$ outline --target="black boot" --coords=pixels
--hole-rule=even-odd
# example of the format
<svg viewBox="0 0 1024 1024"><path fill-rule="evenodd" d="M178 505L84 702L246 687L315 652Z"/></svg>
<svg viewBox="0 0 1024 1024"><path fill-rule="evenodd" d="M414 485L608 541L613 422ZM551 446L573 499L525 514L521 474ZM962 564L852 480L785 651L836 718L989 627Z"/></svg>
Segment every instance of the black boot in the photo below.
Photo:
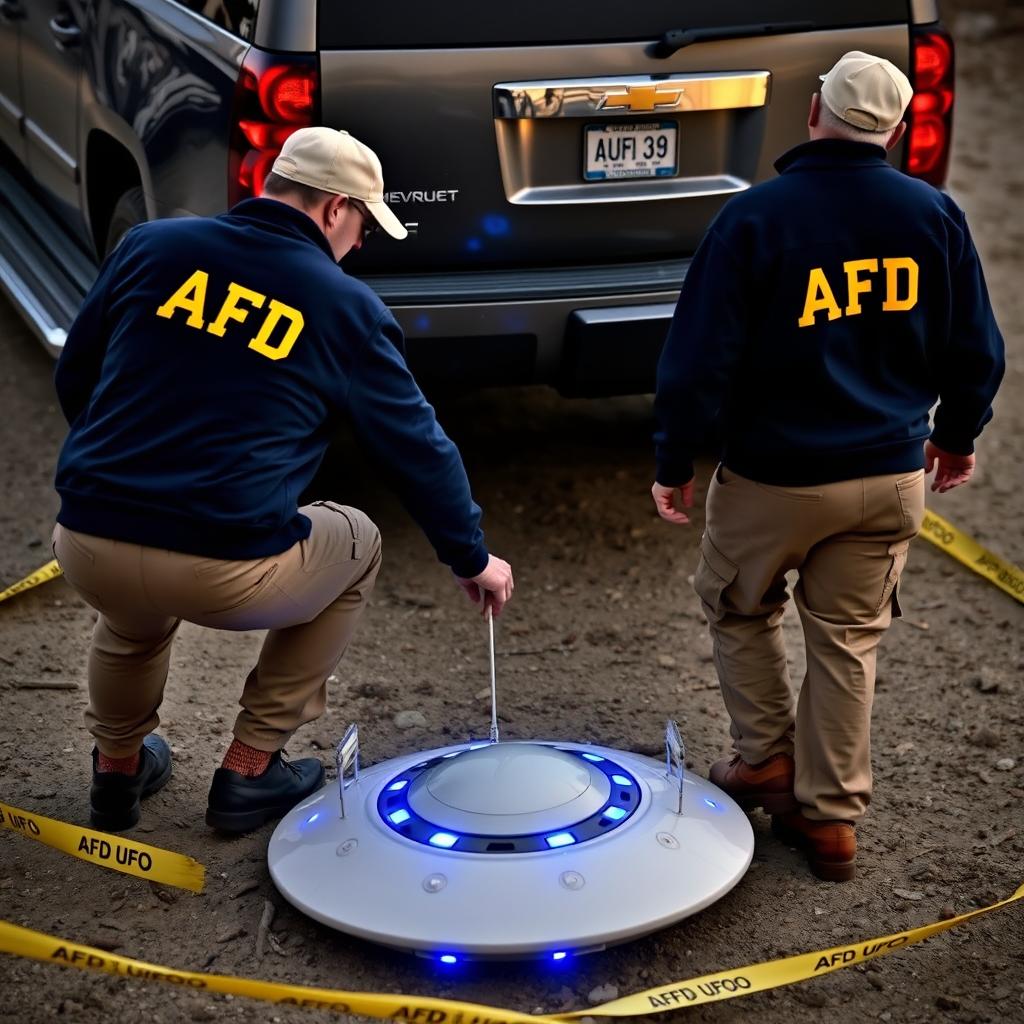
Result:
<svg viewBox="0 0 1024 1024"><path fill-rule="evenodd" d="M166 784L172 773L170 749L163 738L152 733L144 737L137 772L133 775L116 772L97 772L98 750L93 749L93 771L90 795L91 810L90 823L94 828L111 832L119 832L134 827L140 819L140 800L153 794Z"/></svg>
<svg viewBox="0 0 1024 1024"><path fill-rule="evenodd" d="M267 767L260 776L248 777L229 769L219 768L215 772L209 794L206 821L208 825L225 832L240 833L257 828L266 822L281 817L296 804L320 788L324 779L324 768L317 758L307 758L292 762L283 759L279 750L273 754Z"/></svg>

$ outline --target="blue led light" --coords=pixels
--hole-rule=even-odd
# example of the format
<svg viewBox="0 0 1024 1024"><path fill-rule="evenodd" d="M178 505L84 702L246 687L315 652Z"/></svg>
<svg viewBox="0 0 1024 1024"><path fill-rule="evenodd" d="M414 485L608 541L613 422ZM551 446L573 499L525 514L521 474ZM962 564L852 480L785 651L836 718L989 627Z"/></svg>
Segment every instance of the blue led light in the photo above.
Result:
<svg viewBox="0 0 1024 1024"><path fill-rule="evenodd" d="M567 956L567 952L563 951L557 951L552 954L552 959L557 961L565 959Z"/></svg>
<svg viewBox="0 0 1024 1024"><path fill-rule="evenodd" d="M320 816L320 812L314 812L310 817L306 819L306 824L311 824L317 820Z"/></svg>
<svg viewBox="0 0 1024 1024"><path fill-rule="evenodd" d="M391 822L397 825L401 824L410 819L411 815L406 809L402 808L389 815L389 818Z"/></svg>
<svg viewBox="0 0 1024 1024"><path fill-rule="evenodd" d="M627 815L627 811L620 807L611 806L606 809L604 813L607 818L617 821L622 819Z"/></svg>
<svg viewBox="0 0 1024 1024"><path fill-rule="evenodd" d="M458 840L458 837L446 832L435 832L428 840L430 844L438 847L447 849L453 847Z"/></svg>
<svg viewBox="0 0 1024 1024"><path fill-rule="evenodd" d="M582 753L582 757L588 760L596 763L606 760L602 757L591 753Z"/></svg>
<svg viewBox="0 0 1024 1024"><path fill-rule="evenodd" d="M618 785L623 786L632 786L632 781L628 778L619 774L613 774L611 777L612 781Z"/></svg>
<svg viewBox="0 0 1024 1024"><path fill-rule="evenodd" d="M545 841L550 848L558 848L573 844L576 842L575 838L571 833L563 832L546 837Z"/></svg>
<svg viewBox="0 0 1024 1024"><path fill-rule="evenodd" d="M717 810L718 805L716 802L708 798L704 798L704 803L708 806L712 808L716 808Z"/></svg>
<svg viewBox="0 0 1024 1024"><path fill-rule="evenodd" d="M405 788L408 784L408 780L403 779L393 783L387 787L389 791L399 791Z"/></svg>
<svg viewBox="0 0 1024 1024"><path fill-rule="evenodd" d="M442 962L448 964L454 964L458 962L458 960L456 956L450 954L440 955L439 960Z"/></svg>

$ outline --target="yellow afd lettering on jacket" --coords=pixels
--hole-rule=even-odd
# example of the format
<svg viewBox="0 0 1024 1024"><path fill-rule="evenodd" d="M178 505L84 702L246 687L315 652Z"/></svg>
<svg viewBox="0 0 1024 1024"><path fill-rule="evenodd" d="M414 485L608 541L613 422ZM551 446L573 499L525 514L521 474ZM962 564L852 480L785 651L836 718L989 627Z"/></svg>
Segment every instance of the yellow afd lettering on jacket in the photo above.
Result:
<svg viewBox="0 0 1024 1024"><path fill-rule="evenodd" d="M873 277L879 270L879 261L873 258L847 261L843 265L847 289L847 303L845 311L841 310L822 267L810 269L803 313L798 320L799 327L815 326L818 312L826 311L828 321L834 320L843 315L854 316L862 313L861 296L869 294L873 289L875 281ZM882 259L882 268L885 273L885 295L881 307L883 311L907 311L914 307L918 300L919 266L910 256Z"/></svg>
<svg viewBox="0 0 1024 1024"><path fill-rule="evenodd" d="M799 318L798 323L800 327L811 326L815 323L815 317L817 313L826 309L828 313L828 320L835 320L842 315L841 311L835 300L833 293L822 268L812 268L809 275L808 285L803 315Z"/></svg>
<svg viewBox="0 0 1024 1024"><path fill-rule="evenodd" d="M304 318L301 312L276 300L271 300L267 317L258 333L250 342L248 347L273 360L283 359L289 354L304 325ZM271 335L280 319L285 319L289 322L283 337L274 347L270 343Z"/></svg>
<svg viewBox="0 0 1024 1024"><path fill-rule="evenodd" d="M300 311L276 299L267 300L267 296L235 282L229 284L227 293L213 321L206 327L204 320L209 274L197 269L157 310L158 316L171 320L180 310L188 314L184 324L198 330L203 330L217 337L225 337L235 323L244 323L254 309L262 309L267 303L267 312L257 332L248 343L249 348L272 360L281 360L289 355L304 326L304 316ZM272 339L281 323L284 332L276 342Z"/></svg>
<svg viewBox="0 0 1024 1024"><path fill-rule="evenodd" d="M264 295L233 282L229 285L228 294L215 320L208 326L207 331L215 336L222 337L226 334L228 321L244 322L251 310L239 307L238 302L244 300L256 308L262 307L266 299Z"/></svg>
<svg viewBox="0 0 1024 1024"><path fill-rule="evenodd" d="M200 330L204 327L202 316L204 310L208 280L208 274L201 270L196 270L166 302L158 308L157 315L164 318L171 319L176 311L180 309L188 311L187 325Z"/></svg>
<svg viewBox="0 0 1024 1024"><path fill-rule="evenodd" d="M886 272L886 297L881 308L885 311L903 311L911 309L916 305L918 297L918 289L919 269L916 261L908 257L901 258L887 258L882 261ZM898 297L899 287L899 273L902 269L906 271L906 293L902 298Z"/></svg>

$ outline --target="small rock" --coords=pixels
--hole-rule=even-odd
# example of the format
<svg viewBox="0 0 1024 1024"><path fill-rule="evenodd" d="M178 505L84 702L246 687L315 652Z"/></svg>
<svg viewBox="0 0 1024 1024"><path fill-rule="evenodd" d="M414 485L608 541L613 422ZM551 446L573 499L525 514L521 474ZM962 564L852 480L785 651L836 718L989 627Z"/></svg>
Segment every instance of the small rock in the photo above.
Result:
<svg viewBox="0 0 1024 1024"><path fill-rule="evenodd" d="M657 661L659 666L665 668L672 668L677 665L677 661L672 655L662 654L658 656Z"/></svg>
<svg viewBox="0 0 1024 1024"><path fill-rule="evenodd" d="M216 1020L216 1011L211 1007L203 1005L198 1005L191 1009L189 1015L191 1020L199 1022L207 1022Z"/></svg>
<svg viewBox="0 0 1024 1024"><path fill-rule="evenodd" d="M814 916L820 916L825 914L828 912L824 909L819 907L814 907Z"/></svg>
<svg viewBox="0 0 1024 1024"><path fill-rule="evenodd" d="M101 918L97 923L101 927L120 932L128 930L128 926L123 922L113 918Z"/></svg>
<svg viewBox="0 0 1024 1024"><path fill-rule="evenodd" d="M395 726L400 729L420 728L428 726L427 720L421 711L413 710L403 710L395 714L393 721Z"/></svg>
<svg viewBox="0 0 1024 1024"><path fill-rule="evenodd" d="M311 744L321 751L329 750L333 749L334 744L330 738L324 734L316 734L310 737Z"/></svg>
<svg viewBox="0 0 1024 1024"><path fill-rule="evenodd" d="M950 904L945 904L940 908L939 915L940 920L949 920L957 916L956 909Z"/></svg>
<svg viewBox="0 0 1024 1024"><path fill-rule="evenodd" d="M431 597L427 595L410 591L403 591L394 593L394 598L400 603L420 608L434 608L437 602Z"/></svg>
<svg viewBox="0 0 1024 1024"><path fill-rule="evenodd" d="M980 672L972 678L971 682L975 689L984 694L993 694L998 693L1000 686L1000 680L992 671L988 666L983 666Z"/></svg>
<svg viewBox="0 0 1024 1024"><path fill-rule="evenodd" d="M83 1004L71 999L62 999L58 1005L57 1012L60 1015L66 1015L72 1017L72 1019L77 1020L86 1008Z"/></svg>
<svg viewBox="0 0 1024 1024"><path fill-rule="evenodd" d="M982 726L978 730L968 737L970 743L976 746L992 749L998 747L1001 741L999 734L987 726Z"/></svg>
<svg viewBox="0 0 1024 1024"><path fill-rule="evenodd" d="M87 944L104 951L112 952L122 947L123 944L119 938L110 934L108 931L97 935Z"/></svg>
<svg viewBox="0 0 1024 1024"><path fill-rule="evenodd" d="M217 936L215 942L223 944L244 937L247 933L244 927L237 925L231 925L221 931Z"/></svg>
<svg viewBox="0 0 1024 1024"><path fill-rule="evenodd" d="M475 700L489 700L491 696L491 690L489 686L478 691L474 695Z"/></svg>
<svg viewBox="0 0 1024 1024"><path fill-rule="evenodd" d="M1002 771L1012 771L1016 766L1016 761L1012 758L1006 757L998 760L995 765L996 769Z"/></svg>
<svg viewBox="0 0 1024 1024"><path fill-rule="evenodd" d="M924 893L920 891L911 891L898 888L894 888L893 891L894 895L907 900L916 902L922 900L924 897Z"/></svg>
<svg viewBox="0 0 1024 1024"><path fill-rule="evenodd" d="M229 894L230 899L236 899L258 888L260 883L258 879L249 879L236 886Z"/></svg>
<svg viewBox="0 0 1024 1024"><path fill-rule="evenodd" d="M589 992L587 997L588 1001L591 1005L596 1005L618 999L619 991L615 984L607 983L596 987Z"/></svg>
<svg viewBox="0 0 1024 1024"><path fill-rule="evenodd" d="M177 895L172 891L151 882L151 888L156 898L165 903L169 904L173 904L177 902Z"/></svg>
<svg viewBox="0 0 1024 1024"><path fill-rule="evenodd" d="M936 1000L935 1004L939 1009L946 1010L955 1010L960 1008L961 1004L959 1000L953 997L939 996Z"/></svg>
<svg viewBox="0 0 1024 1024"><path fill-rule="evenodd" d="M49 799L54 797L58 794L56 789L46 789L31 793L32 799Z"/></svg>
<svg viewBox="0 0 1024 1024"><path fill-rule="evenodd" d="M386 698L389 694L388 689L376 683L370 682L366 682L356 685L353 691L356 696L365 698L376 699Z"/></svg>

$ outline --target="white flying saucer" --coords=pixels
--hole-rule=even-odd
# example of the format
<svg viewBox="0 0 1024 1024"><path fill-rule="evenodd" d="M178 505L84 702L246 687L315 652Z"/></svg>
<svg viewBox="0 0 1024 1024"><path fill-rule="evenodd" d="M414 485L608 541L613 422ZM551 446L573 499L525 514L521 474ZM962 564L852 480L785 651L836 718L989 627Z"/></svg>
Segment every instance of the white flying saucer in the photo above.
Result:
<svg viewBox="0 0 1024 1024"><path fill-rule="evenodd" d="M682 745L674 722L668 725L665 762L623 751L568 742L494 742L457 745L391 759L359 771L357 731L353 725L338 748L339 777L293 809L279 824L268 847L269 868L275 885L289 902L313 919L355 936L450 963L473 959L566 958L604 948L664 927L701 910L728 892L746 872L753 852L753 834L745 813L717 787L684 771Z"/></svg>

